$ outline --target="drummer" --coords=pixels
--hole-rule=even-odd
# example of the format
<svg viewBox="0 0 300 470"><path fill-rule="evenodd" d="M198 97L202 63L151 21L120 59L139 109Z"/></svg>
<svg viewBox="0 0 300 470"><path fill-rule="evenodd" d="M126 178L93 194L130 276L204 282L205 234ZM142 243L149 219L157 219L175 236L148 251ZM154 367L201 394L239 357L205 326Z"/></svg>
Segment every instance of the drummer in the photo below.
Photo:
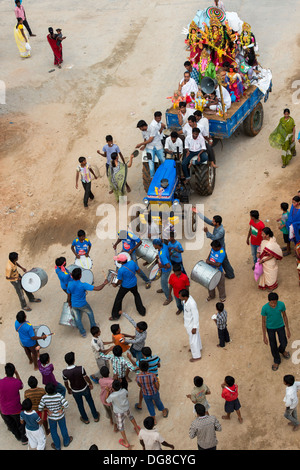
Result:
<svg viewBox="0 0 300 470"><path fill-rule="evenodd" d="M218 269L221 273L221 277L219 282L217 286L218 292L219 292L220 302L225 302L226 298L225 285L225 278L223 270L222 264L226 256L225 250L222 246L221 242L218 240L213 240L211 244L211 250L207 259L206 263ZM213 300L215 297L215 289L209 291L209 295L207 301Z"/></svg>
<svg viewBox="0 0 300 470"><path fill-rule="evenodd" d="M154 239L153 244L154 248L158 250L159 252L157 256L159 268L161 269L161 289L157 290L157 293L164 293L166 298L165 302L162 304L165 306L169 304L174 298L170 297L169 290L168 282L171 271L171 264L168 246L160 239Z"/></svg>
<svg viewBox="0 0 300 470"><path fill-rule="evenodd" d="M37 340L43 340L47 338L47 335L37 336L35 334L32 324L28 322L25 312L21 310L17 313L15 324L15 329L18 333L20 342L24 349L25 353L29 359L29 363L34 365L34 370L38 370L38 354L36 348L37 344Z"/></svg>
<svg viewBox="0 0 300 470"><path fill-rule="evenodd" d="M118 238L115 244L113 245L113 249L116 251L118 245L122 242L122 251L128 253L133 261L137 263L137 258L136 251L138 247L142 244L142 240L136 236L133 232L124 230L118 231ZM149 289L151 286L151 281L141 269L136 273L143 279L146 284L146 289Z"/></svg>
<svg viewBox="0 0 300 470"><path fill-rule="evenodd" d="M182 258L182 254L184 250L180 242L177 240L175 238L174 232L170 232L170 236L168 244L170 259L172 266L179 264L181 268L182 273L186 274L185 270L183 266Z"/></svg>
<svg viewBox="0 0 300 470"><path fill-rule="evenodd" d="M25 291L22 286L21 281L21 276L19 273L17 268L20 268L25 273L28 271L18 263L18 257L19 259L18 253L12 251L9 255L9 260L6 267L6 279L9 280L15 289L20 301L21 306L22 310L27 311L27 312L32 310L27 304L24 295L24 291L30 302L41 302L41 299L35 298L33 293Z"/></svg>
<svg viewBox="0 0 300 470"><path fill-rule="evenodd" d="M84 256L89 257L89 254L92 246L90 241L87 237L86 239L86 234L84 230L79 230L77 234L77 238L74 239L71 246L71 249L77 259L80 259L80 256Z"/></svg>
<svg viewBox="0 0 300 470"><path fill-rule="evenodd" d="M70 273L66 268L66 259L65 257L61 257L56 259L55 264L55 271L60 281L60 284L62 289L66 294L67 292L67 288L68 284L72 279L72 277Z"/></svg>

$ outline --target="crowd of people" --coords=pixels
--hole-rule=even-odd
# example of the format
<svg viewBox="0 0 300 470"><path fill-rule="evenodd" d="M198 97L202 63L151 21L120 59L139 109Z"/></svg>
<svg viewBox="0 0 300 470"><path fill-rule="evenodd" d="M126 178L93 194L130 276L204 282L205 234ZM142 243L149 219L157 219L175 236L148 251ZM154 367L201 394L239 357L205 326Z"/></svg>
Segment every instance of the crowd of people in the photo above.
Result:
<svg viewBox="0 0 300 470"><path fill-rule="evenodd" d="M28 303L41 303L40 299L24 289L18 267L25 273L26 269L19 264L19 254L10 252L5 275L17 293L21 309L17 314L14 327L27 358L35 371L40 373L42 387L34 375L27 378L27 390L13 363L5 364L5 377L0 379L0 410L3 421L17 440L33 449L45 450L47 438L51 434L51 447L56 450L69 446L73 439L68 430L66 412L70 404L66 394L73 396L81 422L88 425L90 420L85 408L86 403L95 423L100 421L100 404L115 433L120 433L119 444L127 449L132 447L125 430L126 418L130 421L143 450L160 450L162 446L174 449L157 430L156 408L166 420L170 410L164 405L167 385L159 381L159 370L163 363L157 351L153 352L147 340L148 325L145 318L147 310L138 288L137 275L143 280L146 289L152 288L152 282L138 264L137 250L143 241L129 228L125 233L118 232L113 251L122 243L122 253L113 257L119 266L114 286L117 290L110 317L112 337L104 341L92 308L86 298L87 292L103 290L109 283L108 278L97 286L82 281L82 269L77 267L70 273L65 256L55 260L55 270L80 336L86 339L87 333L83 324L83 314L87 315L90 324L91 352L95 357L97 371L89 375L84 366L78 365L73 351L64 354L66 366L60 373L63 383L59 381L48 353L42 353L38 341L45 339L47 335L37 336L27 314L32 311ZM282 358L289 359L291 355L286 349L291 334L285 305L275 291L278 286L278 262L295 252L300 283L300 194L292 198L292 208L284 201L280 206L282 213L278 221L285 247L280 246L272 230L261 221L258 210L251 210L249 226L246 242L250 247L253 260L253 273L260 290L268 291L268 301L261 309L263 342L269 344L273 359L272 370L277 372ZM208 161L213 166L217 166L210 156L209 120L200 111L191 107L189 99L179 101L178 114L181 130L174 132L164 141L163 132L165 128L160 111L156 112L150 125L142 119L136 124L144 139L135 147L150 154L149 165L150 177L155 174L154 157L162 164L167 154L179 153L183 157L182 168L186 181L190 178L189 165L195 155L201 163ZM169 306L175 298L177 317L182 314L191 352L190 363L198 362L202 357L202 344L197 303L190 293L190 279L184 267L184 248L172 230L166 238L149 220L149 238L157 252L157 262L160 273L160 288L156 291L164 297L162 306ZM206 224L204 231L211 244L205 263L222 273L215 289L208 290L207 302L216 301L216 289L219 297L212 317L216 325L217 347L224 348L230 343L226 302L226 279L235 279L235 272L228 259L222 215L214 215L211 220L193 208L194 213ZM198 450L216 449L218 444L216 433L223 430L218 419L209 413L210 406L206 398L212 392L199 375L193 378L194 387L186 397L192 402L195 416L189 430L189 438L197 438ZM98 154L106 159L106 174L108 178L110 193L114 193L116 200L131 190L127 182L127 170L132 164L134 156L126 163L121 151L111 135L106 135L106 143ZM295 123L290 117L290 111L286 109L280 127L270 138L270 144L284 146L283 168L295 154ZM221 385L220 397L225 401L223 420L229 420L235 411L239 423L243 423L238 388L234 377L226 375ZM284 414L296 432L300 427L297 415L297 392L300 386L293 375L285 375L283 381L286 389ZM27 28L29 35L33 36L21 1L16 1L16 15L18 23L15 30L15 38L22 57L30 57L30 47L22 25ZM84 189L84 208L95 197L91 189L92 177L98 177L85 157L80 157L76 173L76 189L80 178ZM191 97L199 91L194 64L199 64L193 55L194 63L185 62L184 78L179 82L178 91L182 97ZM90 257L92 243L81 228L70 246L75 258ZM62 30L49 28L48 40L55 57L55 65L62 66ZM137 313L144 318L137 321L122 309L122 301L129 292L133 295ZM191 27L188 40L191 53L196 51L199 41ZM214 113L222 101L216 90L209 106ZM125 318L129 322L127 326L133 329L132 334L124 333L118 321ZM145 403L148 413L141 429L138 414ZM221 66L218 49L213 47L214 66ZM133 415L129 402L129 394L137 394ZM255 39L248 29L241 40L248 35L254 47ZM250 52L246 55L248 63L252 60ZM207 49L205 45L202 52L204 60ZM222 100L227 96L225 87ZM129 386L134 381L137 387ZM211 233L207 225L214 228Z"/></svg>

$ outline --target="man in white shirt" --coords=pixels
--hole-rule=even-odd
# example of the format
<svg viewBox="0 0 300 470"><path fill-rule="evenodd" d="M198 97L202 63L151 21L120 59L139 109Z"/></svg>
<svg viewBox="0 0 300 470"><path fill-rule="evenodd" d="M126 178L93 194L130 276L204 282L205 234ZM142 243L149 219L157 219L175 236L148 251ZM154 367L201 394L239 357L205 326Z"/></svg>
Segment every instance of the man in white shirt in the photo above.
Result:
<svg viewBox="0 0 300 470"><path fill-rule="evenodd" d="M196 117L197 126L200 130L201 133L205 139L205 140L209 141L209 121L207 118L203 117L202 113L199 109L194 112L194 116Z"/></svg>
<svg viewBox="0 0 300 470"><path fill-rule="evenodd" d="M186 289L184 289L179 292L179 297L182 302L184 309L183 313L184 319L184 325L188 334L190 346L192 357L189 362L195 362L201 359L201 354L202 346L199 329L199 314L196 302Z"/></svg>
<svg viewBox="0 0 300 470"><path fill-rule="evenodd" d="M151 178L153 178L155 171L155 167L154 162L155 154L158 158L160 163L163 163L165 160L163 146L161 140L161 135L158 126L158 124L156 125L149 126L144 120L140 120L137 124L137 128L141 130L144 141L136 145L136 148L140 148L142 150L146 149L147 153L151 154L151 160L148 161L150 173Z"/></svg>
<svg viewBox="0 0 300 470"><path fill-rule="evenodd" d="M300 388L300 381L295 381L295 377L292 375L284 375L283 381L286 386L286 392L284 400L286 408L284 415L285 418L289 420L292 426L294 431L298 430L300 428L300 424L297 417L297 412L298 398L297 393Z"/></svg>
<svg viewBox="0 0 300 470"><path fill-rule="evenodd" d="M190 76L190 72L186 71L184 74L184 78L180 81L179 85L178 90L181 94L181 96L191 96L191 93L195 93L195 95L197 94L198 90L198 86L195 80Z"/></svg>
<svg viewBox="0 0 300 470"><path fill-rule="evenodd" d="M183 127L187 122L189 117L194 114L194 108L188 108L185 101L181 101L179 104L178 111L178 118L180 126Z"/></svg>
<svg viewBox="0 0 300 470"><path fill-rule="evenodd" d="M182 162L182 168L184 176L186 180L190 179L190 173L189 169L190 163L193 158L197 156L197 164L207 162L208 156L205 141L203 136L202 136L198 127L192 129L192 136L186 137L185 142L186 155Z"/></svg>
<svg viewBox="0 0 300 470"><path fill-rule="evenodd" d="M216 81L215 90L215 98L209 106L209 109L213 111L217 111L219 109L223 110L222 109L222 103L220 89L219 85ZM225 107L225 112L226 112L230 109L231 105L231 98L229 93L225 87L221 86L222 90L223 99Z"/></svg>
<svg viewBox="0 0 300 470"><path fill-rule="evenodd" d="M196 118L194 115L190 115L187 122L183 127L182 130L182 134L184 135L185 139L188 137L192 137L192 132L194 128L197 128L197 123Z"/></svg>
<svg viewBox="0 0 300 470"><path fill-rule="evenodd" d="M178 150L179 155L181 158L183 151L183 142L178 135L177 131L172 131L169 137L168 136L165 142L165 153L170 155L177 154L177 148Z"/></svg>

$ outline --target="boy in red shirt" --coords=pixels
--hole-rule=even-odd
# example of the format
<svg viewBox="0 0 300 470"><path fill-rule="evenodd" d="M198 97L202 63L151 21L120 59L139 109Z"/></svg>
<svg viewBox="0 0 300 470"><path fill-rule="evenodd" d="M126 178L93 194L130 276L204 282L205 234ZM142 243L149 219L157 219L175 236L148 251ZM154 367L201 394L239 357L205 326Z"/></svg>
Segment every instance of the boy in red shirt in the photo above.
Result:
<svg viewBox="0 0 300 470"><path fill-rule="evenodd" d="M238 387L235 383L235 379L230 376L226 376L224 381L221 385L222 391L221 397L225 399L225 412L228 413L224 416L222 416L222 419L230 420L230 415L234 410L237 413L239 422L242 423L243 421L240 410L241 406L238 397Z"/></svg>
<svg viewBox="0 0 300 470"><path fill-rule="evenodd" d="M259 212L256 210L251 210L250 213L250 220L249 224L250 226L246 242L247 242L248 246L250 243L251 248L251 252L253 259L254 264L252 269L254 270L255 265L257 261L257 252L258 248L261 244L262 240L262 231L265 226L263 222L259 220Z"/></svg>
<svg viewBox="0 0 300 470"><path fill-rule="evenodd" d="M181 267L178 263L173 266L173 271L174 271L169 278L169 298L171 298L172 290L173 289L176 302L178 310L177 309L176 315L179 315L183 310L182 302L179 298L179 292L184 289L188 289L190 285L189 279L188 279L187 275L182 272Z"/></svg>

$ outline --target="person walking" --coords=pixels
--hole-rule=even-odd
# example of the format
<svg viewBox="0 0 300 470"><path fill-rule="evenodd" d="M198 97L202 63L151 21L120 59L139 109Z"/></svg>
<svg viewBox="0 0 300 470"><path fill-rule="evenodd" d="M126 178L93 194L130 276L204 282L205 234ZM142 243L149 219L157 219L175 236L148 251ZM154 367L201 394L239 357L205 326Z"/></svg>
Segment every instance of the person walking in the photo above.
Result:
<svg viewBox="0 0 300 470"><path fill-rule="evenodd" d="M224 307L224 305L221 301L216 304L216 308L217 312L215 316L214 320L216 324L218 333L219 343L217 346L222 348L225 347L225 344L230 342L230 338L229 333L227 327L227 312Z"/></svg>
<svg viewBox="0 0 300 470"><path fill-rule="evenodd" d="M78 329L81 336L85 338L86 336L86 331L82 323L82 314L86 313L89 319L90 323L90 327L97 326L95 320L93 311L90 305L86 300L86 291L101 291L108 283L107 278L101 285L95 286L88 283L81 282L82 272L81 268L75 268L72 272L72 276L73 280L69 282L67 287L68 301L69 306L74 314L76 325Z"/></svg>
<svg viewBox="0 0 300 470"><path fill-rule="evenodd" d="M83 423L88 424L90 423L84 407L83 399L84 397L88 404L92 414L95 422L99 422L100 417L100 413L96 409L91 393L92 388L93 390L93 385L84 368L84 367L75 365L75 356L74 352L70 352L65 355L65 361L67 364L67 368L63 370L62 374L65 386L69 394L73 395L79 411L80 415L80 419Z"/></svg>
<svg viewBox="0 0 300 470"><path fill-rule="evenodd" d="M112 321L120 319L120 313L119 313L122 309L122 303L123 299L129 291L133 294L135 301L135 305L138 312L141 316L146 316L146 309L143 304L142 300L138 291L136 273L138 274L140 270L139 266L132 260L128 261L126 254L120 254L114 257L114 260L121 264L121 266L118 270L117 277L117 283L113 284L114 287L119 287L119 289L113 305L111 317L108 319Z"/></svg>
<svg viewBox="0 0 300 470"><path fill-rule="evenodd" d="M24 311L19 311L16 317L15 326L15 330L19 335L19 339L20 343L23 348L25 353L29 360L29 363L34 365L34 370L38 370L38 353L36 348L37 346L37 340L46 339L48 335L36 336L32 324L27 321L26 315Z"/></svg>
<svg viewBox="0 0 300 470"><path fill-rule="evenodd" d="M114 420L117 426L118 431L120 431L122 437L119 441L119 444L127 448L131 448L127 438L125 431L125 422L126 416L132 424L137 435L139 435L140 428L137 424L130 410L128 398L128 394L127 390L123 388L119 380L114 380L112 384L111 388L107 387L107 392L105 400L107 404L112 404L114 416Z"/></svg>
<svg viewBox="0 0 300 470"><path fill-rule="evenodd" d="M275 290L278 286L278 263L283 257L282 250L280 246L277 242L272 231L269 227L264 227L262 231L262 241L260 246L258 250L259 262L263 269L263 272L259 279L259 284L258 288L261 290L266 290L271 291Z"/></svg>
<svg viewBox="0 0 300 470"><path fill-rule="evenodd" d="M23 388L23 384L17 371L12 363L6 363L5 368L5 377L0 380L0 408L1 416L8 429L15 437L19 441L25 446L28 442L25 432L25 425L20 420L20 415L22 408L20 398L20 392Z"/></svg>
<svg viewBox="0 0 300 470"><path fill-rule="evenodd" d="M222 416L222 419L226 420L230 420L231 415L235 410L241 425L243 421L240 410L241 406L238 396L238 387L235 383L235 379L231 376L226 376L223 383L221 384L222 392L221 396L225 400L225 404L224 408L227 415Z"/></svg>
<svg viewBox="0 0 300 470"><path fill-rule="evenodd" d="M204 231L207 237L213 241L217 240L220 241L222 247L226 252L225 241L225 231L224 227L222 223L223 219L220 215L213 216L212 220L209 219L201 213L194 207L192 210L197 214L199 218L203 220L207 224L214 227L212 233L210 233L207 227L204 227ZM229 261L227 253L222 263L222 266L225 272L225 277L229 279L234 279L235 275L234 270Z"/></svg>
<svg viewBox="0 0 300 470"><path fill-rule="evenodd" d="M169 411L164 405L161 400L159 390L160 385L157 376L153 373L148 372L149 367L149 363L145 361L140 361L139 364L140 373L137 375L136 379L137 385L141 388L144 400L147 406L149 414L154 419L155 425L156 423L155 415L156 416L154 405L155 404L158 410L161 411L164 418L168 418Z"/></svg>
<svg viewBox="0 0 300 470"><path fill-rule="evenodd" d="M293 427L293 431L296 431L300 429L300 425L297 414L298 398L297 393L300 388L300 382L295 380L294 376L290 374L284 376L283 382L286 387L286 391L284 399L285 405L286 407L284 415L285 418L291 422L287 423Z"/></svg>
<svg viewBox="0 0 300 470"><path fill-rule="evenodd" d="M215 416L206 414L205 406L199 403L198 402L195 406L197 417L191 424L189 431L189 436L191 440L197 437L197 442L198 450L216 450L217 448L218 441L216 437L216 432L222 432L222 427L218 420Z"/></svg>
<svg viewBox="0 0 300 470"><path fill-rule="evenodd" d="M109 360L112 364L113 373L113 377L116 381L118 379L121 383L123 388L128 389L128 380L127 382L129 371L135 371L136 367L124 357L122 356L123 352L121 346L117 345L109 349L105 352L99 352L99 356L104 359ZM113 355L108 353L112 350Z"/></svg>
<svg viewBox="0 0 300 470"><path fill-rule="evenodd" d="M279 301L278 293L272 292L268 294L268 302L263 306L261 311L262 321L263 342L267 345L269 340L270 347L274 362L272 366L272 371L277 371L281 362L280 354L286 359L290 359L290 353L286 349L288 343L287 339L291 336L284 302ZM278 337L279 342L279 346L278 346L276 337Z"/></svg>
<svg viewBox="0 0 300 470"><path fill-rule="evenodd" d="M46 409L48 413L48 419L51 436L53 440L51 447L56 450L61 450L61 441L57 431L57 426L59 426L62 435L64 447L68 447L72 441L73 437L69 435L66 423L65 415L65 411L69 405L68 401L59 393L57 393L55 385L52 383L48 383L45 388L46 393L41 399L39 406L39 411L42 412Z"/></svg>
<svg viewBox="0 0 300 470"><path fill-rule="evenodd" d="M80 176L83 188L84 188L84 196L83 201L85 209L86 208L88 208L88 203L89 199L92 200L94 199L94 196L91 190L91 184L92 178L92 174L96 180L98 178L97 177L94 172L90 165L87 162L86 158L82 156L78 158L79 164L76 170L76 180L75 185L76 189L78 189L78 185L79 177Z"/></svg>
<svg viewBox="0 0 300 470"><path fill-rule="evenodd" d="M251 249L251 252L253 260L253 265L252 269L254 270L257 259L257 253L262 241L262 231L265 227L265 224L259 218L259 212L256 210L250 210L250 219L249 226L250 224L249 230L246 241L247 245L250 245Z"/></svg>
<svg viewBox="0 0 300 470"><path fill-rule="evenodd" d="M195 405L198 403L202 404L205 408L205 412L208 416L209 414L208 409L209 411L210 406L206 398L206 395L210 395L211 393L210 389L209 388L206 384L204 384L203 378L199 376L195 376L193 380L194 384L194 387L190 394L186 395L186 397L190 399L194 405L194 412L195 410Z"/></svg>
<svg viewBox="0 0 300 470"><path fill-rule="evenodd" d="M270 134L269 138L269 142L271 147L283 150L281 155L282 161L282 168L285 168L289 163L292 157L296 156L296 152L295 145L296 142L295 135L296 128L294 119L290 116L290 109L285 108L283 112L283 116L280 120L278 125L274 131Z"/></svg>
<svg viewBox="0 0 300 470"><path fill-rule="evenodd" d="M142 357L142 350L145 345L146 340L147 336L147 331L148 327L147 323L143 321L136 323L128 314L124 312L119 313L126 318L133 326L135 329L135 336L130 338L128 334L123 341L127 344L131 344L130 351L134 358L135 358L139 361Z"/></svg>
<svg viewBox="0 0 300 470"><path fill-rule="evenodd" d="M28 312L32 310L27 304L25 299L24 294L25 293L29 301L29 302L33 302L40 303L42 299L35 298L34 294L24 290L21 283L22 278L18 271L18 267L25 273L28 271L18 263L19 255L15 252L10 252L9 255L9 259L6 268L6 279L9 280L12 285L15 289L19 299L21 305L21 309Z"/></svg>
<svg viewBox="0 0 300 470"><path fill-rule="evenodd" d="M199 329L199 314L196 302L195 301L187 289L184 289L179 292L179 297L183 304L183 308L184 324L189 337L190 349L192 356L189 362L195 362L201 359L202 344Z"/></svg>
<svg viewBox="0 0 300 470"><path fill-rule="evenodd" d="M26 28L28 32L30 37L35 37L36 35L37 34L33 34L28 22L25 11L24 6L23 6L21 1L20 0L16 0L15 3L15 15L17 19L20 18L22 19L23 24Z"/></svg>

